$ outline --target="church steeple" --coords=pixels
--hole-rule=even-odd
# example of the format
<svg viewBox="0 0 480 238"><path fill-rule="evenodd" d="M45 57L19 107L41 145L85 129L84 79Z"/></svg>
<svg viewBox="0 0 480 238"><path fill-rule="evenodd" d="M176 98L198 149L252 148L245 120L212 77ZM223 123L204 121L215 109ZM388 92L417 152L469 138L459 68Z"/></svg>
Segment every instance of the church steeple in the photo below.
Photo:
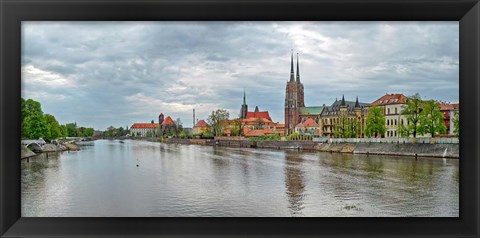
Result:
<svg viewBox="0 0 480 238"><path fill-rule="evenodd" d="M342 95L342 98L340 106L346 106L345 99L344 100L344 95Z"/></svg>
<svg viewBox="0 0 480 238"><path fill-rule="evenodd" d="M245 119L248 111L248 105L246 103L246 96L245 89L244 87L243 103L241 107L240 116L239 114L240 119Z"/></svg>
<svg viewBox="0 0 480 238"><path fill-rule="evenodd" d="M244 92L243 101L243 105L246 105L246 96L245 89L244 87Z"/></svg>
<svg viewBox="0 0 480 238"><path fill-rule="evenodd" d="M360 108L359 101L358 102L358 97L357 95L355 106L355 108Z"/></svg>
<svg viewBox="0 0 480 238"><path fill-rule="evenodd" d="M296 78L296 82L299 83L300 83L300 78L299 69L299 65L298 52L297 54L297 67Z"/></svg>
<svg viewBox="0 0 480 238"><path fill-rule="evenodd" d="M295 81L294 74L294 70L293 55L293 50L292 48L291 59L291 69L290 78L290 82L294 82Z"/></svg>

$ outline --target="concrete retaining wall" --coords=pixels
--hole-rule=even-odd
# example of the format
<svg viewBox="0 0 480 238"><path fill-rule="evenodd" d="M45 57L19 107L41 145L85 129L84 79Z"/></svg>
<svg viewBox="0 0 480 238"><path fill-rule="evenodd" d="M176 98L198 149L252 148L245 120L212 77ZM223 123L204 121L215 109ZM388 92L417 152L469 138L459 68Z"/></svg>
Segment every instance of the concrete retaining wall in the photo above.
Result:
<svg viewBox="0 0 480 238"><path fill-rule="evenodd" d="M256 147L261 148L265 148L286 149L300 149L313 150L315 149L315 145L316 143L312 141L257 141L256 143Z"/></svg>
<svg viewBox="0 0 480 238"><path fill-rule="evenodd" d="M459 144L391 144L363 143L355 144L355 148L352 153L361 154L373 154L396 155L414 156L416 155L422 157L431 157L454 158L459 158Z"/></svg>
<svg viewBox="0 0 480 238"><path fill-rule="evenodd" d="M459 144L459 138L432 138L428 137L422 138L415 138L417 139L411 138L331 138L327 138L321 137L323 138L314 138L313 141L316 142L320 142L343 143L394 143L405 144L410 143L425 144L429 144L433 142L433 144Z"/></svg>

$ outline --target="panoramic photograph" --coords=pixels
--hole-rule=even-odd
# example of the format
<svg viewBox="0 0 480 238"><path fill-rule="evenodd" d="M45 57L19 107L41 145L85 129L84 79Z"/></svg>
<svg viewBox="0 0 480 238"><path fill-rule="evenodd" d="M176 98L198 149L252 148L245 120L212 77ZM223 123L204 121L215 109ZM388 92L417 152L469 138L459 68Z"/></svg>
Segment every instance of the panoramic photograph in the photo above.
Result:
<svg viewBox="0 0 480 238"><path fill-rule="evenodd" d="M193 21L111 22L81 21L74 22L22 21L21 88L21 217L459 217L459 96L459 21L379 22Z"/></svg>

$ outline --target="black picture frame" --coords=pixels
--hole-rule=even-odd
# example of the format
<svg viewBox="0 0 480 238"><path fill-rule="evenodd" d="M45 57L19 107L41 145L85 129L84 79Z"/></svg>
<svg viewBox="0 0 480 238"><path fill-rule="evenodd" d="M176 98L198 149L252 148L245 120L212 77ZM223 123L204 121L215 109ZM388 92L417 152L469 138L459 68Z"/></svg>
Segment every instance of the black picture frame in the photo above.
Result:
<svg viewBox="0 0 480 238"><path fill-rule="evenodd" d="M337 0L294 1L248 0L223 1L219 0L140 0L111 1L107 0L0 0L1 32L0 87L0 236L5 237L48 237L52 236L83 237L105 236L116 237L143 237L147 236L176 237L204 236L235 237L287 236L291 237L308 236L337 237L479 237L479 138L480 106L479 102L480 34L480 5L478 0ZM110 21L125 20L129 21L174 20L254 20L291 21L356 20L415 21L459 21L460 31L460 100L461 108L460 167L460 218L454 218L227 218L22 218L20 208L20 113L21 21L38 21L47 21L81 20Z"/></svg>

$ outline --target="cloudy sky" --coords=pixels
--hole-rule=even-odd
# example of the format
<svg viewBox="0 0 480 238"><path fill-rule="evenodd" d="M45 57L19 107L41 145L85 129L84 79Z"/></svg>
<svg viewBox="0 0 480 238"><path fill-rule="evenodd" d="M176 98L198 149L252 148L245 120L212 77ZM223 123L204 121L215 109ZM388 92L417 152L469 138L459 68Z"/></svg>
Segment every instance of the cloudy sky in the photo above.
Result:
<svg viewBox="0 0 480 238"><path fill-rule="evenodd" d="M245 87L249 109L253 110L257 104L261 110L268 110L273 120L283 122L285 87L289 79L291 49L299 53L301 81L304 85L306 106L329 105L344 94L347 100L354 100L357 95L361 102L370 103L386 93L402 93L408 96L418 92L424 98L453 102L459 102L459 31L458 22L22 22L22 97L41 101L44 113L53 114L61 124L75 122L80 125L102 130L111 125L116 127L129 126L135 122L157 121L160 112L182 120L185 127L192 127L192 108L196 110L197 118L204 119L214 110L219 108L228 109L232 118L238 116Z"/></svg>

